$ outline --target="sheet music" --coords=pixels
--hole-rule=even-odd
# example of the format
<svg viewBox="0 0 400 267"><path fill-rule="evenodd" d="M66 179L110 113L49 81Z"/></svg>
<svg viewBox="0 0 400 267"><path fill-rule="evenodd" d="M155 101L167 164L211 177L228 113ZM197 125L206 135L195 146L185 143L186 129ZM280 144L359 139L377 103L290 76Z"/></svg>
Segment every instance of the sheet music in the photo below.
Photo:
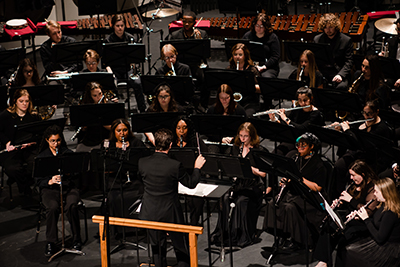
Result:
<svg viewBox="0 0 400 267"><path fill-rule="evenodd" d="M179 183L179 185L178 190L179 194L184 194L193 196L197 196L202 197L207 196L212 192L218 187L218 185L210 184L199 183L194 189L190 189Z"/></svg>
<svg viewBox="0 0 400 267"><path fill-rule="evenodd" d="M324 201L324 203L325 209L336 224L336 225L342 229L344 229L344 226L341 220L338 216L333 210L325 199L320 192L318 192L321 197Z"/></svg>

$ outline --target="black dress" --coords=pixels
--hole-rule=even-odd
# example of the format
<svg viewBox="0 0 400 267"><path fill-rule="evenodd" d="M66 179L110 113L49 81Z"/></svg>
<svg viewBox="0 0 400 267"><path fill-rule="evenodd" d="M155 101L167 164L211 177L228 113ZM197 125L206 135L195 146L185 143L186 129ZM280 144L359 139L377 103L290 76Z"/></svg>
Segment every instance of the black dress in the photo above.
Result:
<svg viewBox="0 0 400 267"><path fill-rule="evenodd" d="M315 86L313 87L318 87L323 84L323 76L322 74L318 69L315 74ZM305 83L308 87L312 87L310 85L310 76L301 75L301 81ZM297 69L296 69L289 75L288 79L295 80L297 80Z"/></svg>
<svg viewBox="0 0 400 267"><path fill-rule="evenodd" d="M235 204L231 214L231 223L230 232L232 243L235 246L244 247L252 243L255 236L259 210L261 206L264 186L264 184L260 177L253 175L253 177L249 177L249 179L238 179L229 192L225 194L221 200L221 210L219 216L217 225L212 235L212 242L219 244L221 243L221 232L223 230L224 244L228 245L229 238L228 225L228 217L231 209L230 204L231 202ZM251 149L246 156L250 161L251 166L255 166L253 151L258 149ZM233 146L230 154L233 156L239 156L239 147Z"/></svg>
<svg viewBox="0 0 400 267"><path fill-rule="evenodd" d="M288 191L282 198L276 211L277 224L278 234L282 237L290 237L295 241L302 244L305 244L305 234L304 230L305 226L304 217L304 203L303 199L294 189L291 184L287 184ZM296 164L303 177L312 182L317 183L320 187L325 188L327 179L327 171L319 155L315 154L310 159L305 159L299 156L296 160ZM306 207L308 231L308 244L315 244L318 237L318 228L325 214L307 202L306 203ZM273 199L268 204L264 220L264 230L273 232L274 224L274 206ZM311 193L317 195L313 190Z"/></svg>
<svg viewBox="0 0 400 267"><path fill-rule="evenodd" d="M400 266L400 220L396 214L389 210L384 212L384 203L382 206L375 212L373 216L365 220L365 223L371 236L346 246L346 252L343 259L343 266L356 266L375 267Z"/></svg>

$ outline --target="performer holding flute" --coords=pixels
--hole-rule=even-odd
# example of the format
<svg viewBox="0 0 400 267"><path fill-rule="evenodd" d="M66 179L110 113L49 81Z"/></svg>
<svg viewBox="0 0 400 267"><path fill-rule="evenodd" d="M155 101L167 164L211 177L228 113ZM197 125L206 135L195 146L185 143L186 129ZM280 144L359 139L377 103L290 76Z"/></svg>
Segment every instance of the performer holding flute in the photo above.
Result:
<svg viewBox="0 0 400 267"><path fill-rule="evenodd" d="M346 216L351 212L360 208L365 204L374 198L374 183L379 179L373 171L364 161L357 160L351 164L348 171L352 182L347 190L343 191L338 199L334 200L331 207L337 206L336 207L337 212L341 218L345 220ZM331 237L330 235L336 231L337 227L332 223L326 225L326 221L320 226L323 227L314 252L314 256L319 262L317 266L320 267L327 266L332 253L338 244L341 244L341 249L343 249L343 244L349 243L365 235L367 230L363 223L358 220L354 220L347 224L343 233L340 233ZM367 211L371 215L377 204L376 200L368 206ZM336 265L340 259L336 258ZM341 255L339 250L337 255ZM328 247L328 240L330 244ZM343 266L339 264L338 266Z"/></svg>
<svg viewBox="0 0 400 267"><path fill-rule="evenodd" d="M7 109L0 113L0 142L3 149L6 149L6 155L1 160L1 164L4 168L4 170L8 177L8 186L15 182L16 182L20 193L30 197L31 193L31 189L30 187L34 182L32 178L33 160L37 153L36 147L31 143L27 144L22 144L21 149L17 150L12 141L15 136L15 125L20 125L40 121L41 119L38 115L32 113L32 101L31 97L26 89L17 89L14 94L9 107Z"/></svg>
<svg viewBox="0 0 400 267"><path fill-rule="evenodd" d="M400 196L393 181L389 178L383 178L375 182L374 193L376 199L379 203L378 208L372 217L365 208L358 209L357 215L364 221L370 235L371 236L346 246L346 251L343 256L343 266L360 266L373 267L400 266Z"/></svg>

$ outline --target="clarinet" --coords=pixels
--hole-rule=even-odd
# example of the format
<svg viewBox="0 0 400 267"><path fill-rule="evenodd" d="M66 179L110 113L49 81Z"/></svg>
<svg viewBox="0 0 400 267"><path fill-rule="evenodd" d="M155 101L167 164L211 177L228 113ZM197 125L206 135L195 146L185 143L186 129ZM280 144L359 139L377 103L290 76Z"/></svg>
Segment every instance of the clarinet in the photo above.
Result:
<svg viewBox="0 0 400 267"><path fill-rule="evenodd" d="M304 71L304 67L302 66L300 71L298 81L299 81L303 80L301 79Z"/></svg>
<svg viewBox="0 0 400 267"><path fill-rule="evenodd" d="M240 147L239 150L239 156L242 157L243 157L243 154L244 142L242 142Z"/></svg>
<svg viewBox="0 0 400 267"><path fill-rule="evenodd" d="M182 148L183 148L183 138L181 134L180 139L180 143L179 147Z"/></svg>

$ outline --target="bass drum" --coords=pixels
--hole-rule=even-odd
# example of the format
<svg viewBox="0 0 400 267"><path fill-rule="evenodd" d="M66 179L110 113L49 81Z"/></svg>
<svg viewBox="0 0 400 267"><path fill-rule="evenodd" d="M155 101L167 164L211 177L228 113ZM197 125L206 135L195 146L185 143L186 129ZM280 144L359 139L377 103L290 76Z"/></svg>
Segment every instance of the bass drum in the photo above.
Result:
<svg viewBox="0 0 400 267"><path fill-rule="evenodd" d="M33 23L42 22L47 19L51 12L54 5L54 0L4 0L2 1L0 0L0 16L4 18L4 21L8 21L12 19L23 18L28 17Z"/></svg>

